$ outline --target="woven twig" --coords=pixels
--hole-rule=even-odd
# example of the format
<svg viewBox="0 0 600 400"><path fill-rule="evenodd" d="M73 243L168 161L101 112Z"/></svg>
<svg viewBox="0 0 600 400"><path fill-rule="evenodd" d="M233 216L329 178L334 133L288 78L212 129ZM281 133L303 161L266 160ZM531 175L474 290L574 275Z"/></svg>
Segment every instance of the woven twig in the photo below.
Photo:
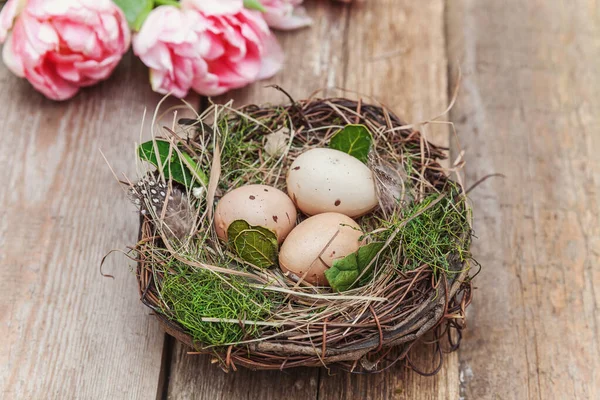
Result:
<svg viewBox="0 0 600 400"><path fill-rule="evenodd" d="M277 335L277 328L266 328L262 333L263 339L233 346L204 348L193 340L184 328L161 313L160 292L152 264L144 259L144 245L160 243L160 238L156 238L151 220L142 216L138 246L139 259L137 273L142 302L154 310L165 331L192 349L194 353L213 354L227 370L242 366L253 369L275 370L303 366L315 367L335 364L351 371L378 372L403 359L412 366L408 356L414 344L427 335L431 336L441 356L440 341L448 337L448 350L456 350L465 319L465 309L471 301L471 283L468 273L468 264L455 255L450 255L451 272L436 276L428 264L396 275L383 290L389 301L365 304L365 311L355 315L340 315L305 326L298 322L288 321L286 333ZM394 132L385 139L400 152L408 152L414 155L414 169L423 172L421 178L426 180L433 189L444 193L447 189L448 177L437 161L446 157L445 149L426 142L418 131L400 128L405 125L397 116L382 107L340 98L330 99L313 99L299 102L286 107L273 107L247 106L242 109L243 114L264 123L266 129L256 129L253 134L255 140L282 125L282 118L289 118L297 130L298 139L308 143L319 140L313 129L338 124L342 120ZM236 115L230 116L231 128L235 129L236 118L243 118ZM397 346L397 357L390 359L390 350ZM313 131L312 136L304 136L307 124ZM462 232L462 239L469 242L470 232ZM448 196L465 196L465 193L447 193Z"/></svg>

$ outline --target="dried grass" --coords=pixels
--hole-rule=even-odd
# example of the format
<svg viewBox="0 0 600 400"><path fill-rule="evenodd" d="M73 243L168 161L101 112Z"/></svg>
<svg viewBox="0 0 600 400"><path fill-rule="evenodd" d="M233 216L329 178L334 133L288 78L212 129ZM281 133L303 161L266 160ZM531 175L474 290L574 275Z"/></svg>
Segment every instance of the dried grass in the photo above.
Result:
<svg viewBox="0 0 600 400"><path fill-rule="evenodd" d="M470 301L470 209L463 188L449 179L438 161L446 157L445 150L425 141L423 136L382 107L340 98L306 100L287 106L247 106L239 110L227 105L212 105L194 120L184 120L164 131L162 136L171 141L173 151L189 153L210 177L208 184L195 176L195 183L205 195L199 199L188 193L186 200L196 209L190 234L175 240L165 223L165 206L141 217L140 239L136 246L140 290L143 302L154 310L167 331L199 352L213 354L225 369L235 369L237 364L256 369L280 369L298 366L340 365L349 370L377 371L404 358L414 343L428 333L433 335L436 343L450 330L461 330L464 323L464 310ZM243 184L262 183L285 189L286 169L298 155L311 148L326 146L331 136L348 123L363 123L374 136L374 147L369 164L378 177L381 208L358 220L367 237L386 242L374 265L374 274L367 282L342 293L334 293L329 289L291 281L278 268L260 269L240 259L219 241L212 226L212 215L215 201L228 191ZM283 128L290 134L283 153L274 157L264 152L266 136ZM153 172L140 168L140 176L158 175L172 188L176 183L164 180L163 171ZM395 361L387 358L391 347L401 348Z"/></svg>

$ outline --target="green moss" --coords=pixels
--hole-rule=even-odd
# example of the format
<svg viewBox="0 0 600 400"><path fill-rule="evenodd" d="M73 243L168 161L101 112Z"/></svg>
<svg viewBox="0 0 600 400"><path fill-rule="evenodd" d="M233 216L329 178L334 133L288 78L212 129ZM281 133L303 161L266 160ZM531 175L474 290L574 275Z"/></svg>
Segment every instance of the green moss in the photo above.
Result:
<svg viewBox="0 0 600 400"><path fill-rule="evenodd" d="M221 188L226 190L244 184L263 183L261 175L256 173L261 168L268 168L270 164L261 165L260 155L263 148L261 136L265 134L264 128L245 118L241 118L232 123L225 118L219 120L219 131L221 134L222 145L221 152L221 165L222 175L220 180L221 184L228 183Z"/></svg>
<svg viewBox="0 0 600 400"><path fill-rule="evenodd" d="M178 273L165 275L161 288L161 294L168 309L163 310L164 314L179 323L189 332L196 343L204 345L223 345L255 337L259 334L257 325L224 322L206 322L202 318L212 318L254 321L265 321L269 316L274 306L272 295L251 287L245 280L234 276L221 276L206 270L190 270L182 266Z"/></svg>
<svg viewBox="0 0 600 400"><path fill-rule="evenodd" d="M455 272L450 264L457 259L462 262L470 258L469 248L470 236L469 216L465 204L466 198L458 192L457 187L453 189L434 205L440 194L429 195L425 200L406 209L402 221L408 221L400 230L398 237L399 242L401 269L406 270L412 270L425 264L433 268L436 273L440 270L450 273Z"/></svg>

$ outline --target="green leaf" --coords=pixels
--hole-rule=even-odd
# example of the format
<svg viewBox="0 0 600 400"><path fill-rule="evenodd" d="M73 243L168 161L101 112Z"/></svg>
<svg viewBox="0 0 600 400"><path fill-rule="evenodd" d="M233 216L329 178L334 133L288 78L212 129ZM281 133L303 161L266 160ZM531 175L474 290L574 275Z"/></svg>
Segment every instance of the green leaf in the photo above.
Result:
<svg viewBox="0 0 600 400"><path fill-rule="evenodd" d="M370 267L369 265L383 247L385 243L381 242L374 242L364 246L360 247L357 253L358 263L360 267L362 273L364 269L368 267L368 271L364 273L360 280L360 285L367 283L371 277L372 271L376 263L373 263Z"/></svg>
<svg viewBox="0 0 600 400"><path fill-rule="evenodd" d="M259 0L244 0L243 3L244 7L248 9L257 10L262 12L266 12L266 10L262 4Z"/></svg>
<svg viewBox="0 0 600 400"><path fill-rule="evenodd" d="M359 276L359 269L356 251L343 258L334 261L332 267L325 271L325 275L332 289L338 292L341 292L349 289Z"/></svg>
<svg viewBox="0 0 600 400"><path fill-rule="evenodd" d="M137 32L141 27L148 15L152 10L154 6L154 0L113 0L114 3L123 11L131 29Z"/></svg>
<svg viewBox="0 0 600 400"><path fill-rule="evenodd" d="M159 168L159 163L158 159L160 159L160 165L163 171L165 178L173 180L182 184L190 189L199 179L205 186L208 185L208 179L200 167L191 156L183 151L175 149L171 149L171 143L164 140L147 141L138 147L138 154L140 159L147 161ZM159 157L155 155L155 144L158 151ZM181 159L178 154L181 154Z"/></svg>
<svg viewBox="0 0 600 400"><path fill-rule="evenodd" d="M325 275L329 283L333 290L340 292L347 290L352 287L361 274L363 275L360 280L361 285L366 283L370 277L374 264L370 266L368 271L363 274L364 269L368 267L371 262L383 247L384 243L380 242L374 242L359 248L356 252L352 253L345 257L334 261L332 267L325 271Z"/></svg>
<svg viewBox="0 0 600 400"><path fill-rule="evenodd" d="M330 148L342 151L358 159L364 163L366 163L368 159L368 155L371 148L373 139L368 129L363 125L347 125L333 136L330 142Z"/></svg>
<svg viewBox="0 0 600 400"><path fill-rule="evenodd" d="M190 155L183 151L181 151L181 155L183 159L184 164L187 168L192 174L196 182L199 180L206 186L208 186L208 178L194 159Z"/></svg>
<svg viewBox="0 0 600 400"><path fill-rule="evenodd" d="M260 268L268 268L276 263L278 251L278 243L276 234L272 231L263 227L249 225L245 220L236 220L230 224L227 231L229 243L240 257L244 260Z"/></svg>
<svg viewBox="0 0 600 400"><path fill-rule="evenodd" d="M178 0L154 0L155 5L159 6L160 5L168 5L178 7L180 7L180 4Z"/></svg>

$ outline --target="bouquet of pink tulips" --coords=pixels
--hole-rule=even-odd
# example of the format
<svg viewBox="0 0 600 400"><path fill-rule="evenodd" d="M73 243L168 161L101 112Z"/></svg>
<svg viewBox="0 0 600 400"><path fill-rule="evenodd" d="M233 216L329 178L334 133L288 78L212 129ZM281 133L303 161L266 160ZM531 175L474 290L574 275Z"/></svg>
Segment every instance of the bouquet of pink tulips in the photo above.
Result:
<svg viewBox="0 0 600 400"><path fill-rule="evenodd" d="M303 0L35 0L8 0L0 13L0 42L4 43L2 54L5 65L15 74L26 79L39 91L50 99L65 100L75 95L81 87L89 86L108 78L131 44L134 52L149 69L152 89L158 93L184 97L192 90L202 95L213 96L274 75L282 67L283 53L270 29L294 29L310 25L311 21L300 5Z"/></svg>

